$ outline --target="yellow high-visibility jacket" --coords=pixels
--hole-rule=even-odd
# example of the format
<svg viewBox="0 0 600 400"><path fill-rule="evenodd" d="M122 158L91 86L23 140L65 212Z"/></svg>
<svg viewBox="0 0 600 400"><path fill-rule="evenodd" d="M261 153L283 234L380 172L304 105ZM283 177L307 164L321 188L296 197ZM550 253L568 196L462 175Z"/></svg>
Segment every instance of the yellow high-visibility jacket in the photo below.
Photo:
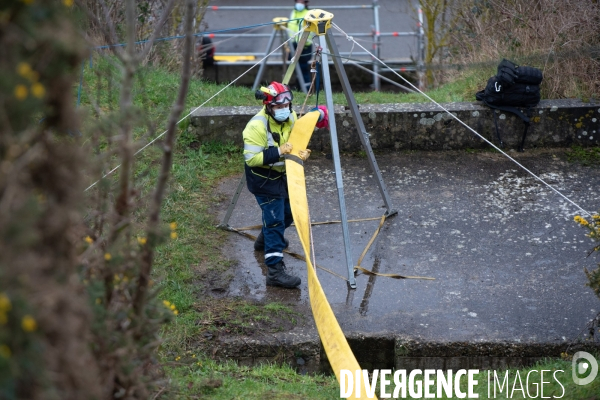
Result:
<svg viewBox="0 0 600 400"><path fill-rule="evenodd" d="M300 30L302 21L296 19L305 17L309 10L305 8L303 11L298 11L294 8L290 15L290 20L287 25L288 27L288 33L289 37L293 36ZM307 39L305 46L308 46L312 45L312 37L315 35L311 33ZM294 38L294 42L297 43L301 35L299 35Z"/></svg>
<svg viewBox="0 0 600 400"><path fill-rule="evenodd" d="M279 146L287 142L297 117L296 113L292 111L287 121L280 123L267 114L265 106L263 109L250 120L243 131L245 168L247 186L250 192L257 195L280 198L288 197L287 184L285 174L285 164L278 150Z"/></svg>

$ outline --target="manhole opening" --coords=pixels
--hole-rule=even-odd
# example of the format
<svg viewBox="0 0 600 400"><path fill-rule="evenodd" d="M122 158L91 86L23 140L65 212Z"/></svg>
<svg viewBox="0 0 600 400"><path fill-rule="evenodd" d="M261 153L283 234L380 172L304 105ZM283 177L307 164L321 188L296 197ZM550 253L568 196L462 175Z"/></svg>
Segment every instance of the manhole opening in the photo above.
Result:
<svg viewBox="0 0 600 400"><path fill-rule="evenodd" d="M395 340L392 338L386 338L379 337L375 338L347 338L349 345L361 368L371 371L375 369L394 369L396 361L395 352ZM326 374L333 374L329 361L323 349L321 349L320 364L321 371Z"/></svg>

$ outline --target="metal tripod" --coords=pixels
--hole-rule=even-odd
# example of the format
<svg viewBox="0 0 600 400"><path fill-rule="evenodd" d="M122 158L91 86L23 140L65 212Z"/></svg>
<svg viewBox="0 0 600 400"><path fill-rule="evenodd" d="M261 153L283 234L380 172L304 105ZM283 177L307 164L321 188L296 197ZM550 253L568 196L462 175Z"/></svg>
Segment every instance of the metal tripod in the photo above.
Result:
<svg viewBox="0 0 600 400"><path fill-rule="evenodd" d="M354 275L354 265L352 259L347 215L344 195L342 174L335 119L329 67L329 55L332 54L332 60L340 80L352 117L371 168L377 179L377 183L386 208L386 217L392 216L398 212L393 209L389 195L376 161L369 139L369 135L366 130L353 95L337 46L332 35L329 30L333 14L318 9L309 11L304 21L304 32L299 40L296 52L281 83L288 84L303 47L310 33L325 37L325 41L322 45L321 53L322 61L322 70L327 109L330 114L329 125L332 153L334 164L342 225L342 229L348 273L348 282L351 288L356 288L356 281ZM222 222L218 227L225 229L230 229L228 222L242 190L245 184L245 175L243 175L225 216Z"/></svg>
<svg viewBox="0 0 600 400"><path fill-rule="evenodd" d="M273 19L273 22L275 22L273 32L268 43L265 54L267 55L271 52L276 36L280 37L282 43L286 41L285 37L287 28L287 18L278 17ZM259 88L261 79L267 62L268 57L265 57L261 63L252 88L253 92ZM304 93L307 93L307 89L300 66L297 62L295 65L295 70L299 86ZM285 47L282 47L282 58L284 69L287 62L287 56Z"/></svg>

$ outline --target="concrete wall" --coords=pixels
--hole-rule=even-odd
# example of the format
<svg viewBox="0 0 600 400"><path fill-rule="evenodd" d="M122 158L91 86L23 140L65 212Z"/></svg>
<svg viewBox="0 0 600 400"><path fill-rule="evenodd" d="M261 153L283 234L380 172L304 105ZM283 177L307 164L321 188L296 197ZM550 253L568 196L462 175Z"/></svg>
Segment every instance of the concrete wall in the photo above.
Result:
<svg viewBox="0 0 600 400"><path fill-rule="evenodd" d="M361 116L374 150L435 150L477 148L489 146L467 128L433 103L421 104L402 104L360 105ZM532 123L528 131L525 148L542 147L560 147L573 145L592 146L600 144L600 103L586 103L576 100L543 100L533 111ZM242 131L249 120L261 107L215 107L198 109L191 115L190 131L197 136L199 141L231 141L242 146ZM441 105L467 125L498 146L492 110L478 102L466 103L446 103ZM340 151L358 151L362 149L361 143L350 113L341 106L336 106L335 115ZM516 149L520 142L524 126L523 121L511 113L499 112L498 127L507 149ZM327 152L330 148L330 136L327 130L322 129L315 132L309 145L310 149Z"/></svg>
<svg viewBox="0 0 600 400"><path fill-rule="evenodd" d="M404 369L409 372L415 369L440 369L444 370L473 369L493 369L520 368L534 365L537 361L547 358L558 358L564 353L573 354L578 351L599 352L600 344L589 342L535 343L481 341L469 342L436 342L399 337L386 333L380 335L368 335L354 334L346 338L361 368L370 370L377 369ZM287 364L301 373L320 373L333 374L329 362L316 332L298 331L265 335L258 338L249 337L241 338L220 338L213 343L213 353L216 358L234 360L241 365L256 366L267 363Z"/></svg>

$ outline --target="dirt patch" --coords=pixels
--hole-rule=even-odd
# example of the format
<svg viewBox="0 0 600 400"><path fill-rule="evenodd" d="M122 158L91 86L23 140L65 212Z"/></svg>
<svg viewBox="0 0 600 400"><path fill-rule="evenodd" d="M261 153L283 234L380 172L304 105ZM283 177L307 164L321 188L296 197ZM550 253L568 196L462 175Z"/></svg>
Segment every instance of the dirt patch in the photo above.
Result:
<svg viewBox="0 0 600 400"><path fill-rule="evenodd" d="M259 339L271 334L290 331L307 323L305 316L304 306L296 302L280 301L259 301L228 296L228 286L233 276L236 266L232 265L227 268L196 266L198 289L197 300L193 305L198 317L195 323L199 330L192 347L196 347L208 354L216 356L220 341L242 337L246 340Z"/></svg>

